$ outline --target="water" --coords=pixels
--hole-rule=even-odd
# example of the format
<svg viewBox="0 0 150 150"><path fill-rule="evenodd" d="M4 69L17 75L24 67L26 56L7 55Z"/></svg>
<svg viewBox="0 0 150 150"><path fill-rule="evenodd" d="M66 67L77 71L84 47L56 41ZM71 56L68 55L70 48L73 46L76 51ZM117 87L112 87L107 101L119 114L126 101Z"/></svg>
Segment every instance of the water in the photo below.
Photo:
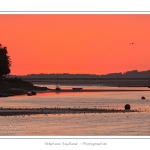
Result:
<svg viewBox="0 0 150 150"><path fill-rule="evenodd" d="M0 135L15 135L42 136L46 135L55 136L55 135L62 136L73 136L71 135L80 136L110 136L108 135L116 136L123 135L132 136L132 135L139 136L137 135L143 136L150 135L150 113L149 115L150 107L150 92L146 91L142 91L138 92L84 92L52 93L38 93L37 96L33 96L29 97L25 95L23 96L19 96L3 98L0 98L0 107L23 107L28 108L35 107L58 107L69 108L67 107L75 108L73 107L82 108L109 108L124 109L124 105L128 103L131 105L131 109L143 110L143 112L121 113L112 113L90 114L65 114L47 115L14 116L0 117ZM86 88L101 88L110 89L110 87L83 87ZM141 100L141 96L145 96L147 98L145 100ZM52 87L53 86L45 85L48 87ZM137 88L140 89L148 89L146 88ZM65 86L64 88L70 88Z"/></svg>

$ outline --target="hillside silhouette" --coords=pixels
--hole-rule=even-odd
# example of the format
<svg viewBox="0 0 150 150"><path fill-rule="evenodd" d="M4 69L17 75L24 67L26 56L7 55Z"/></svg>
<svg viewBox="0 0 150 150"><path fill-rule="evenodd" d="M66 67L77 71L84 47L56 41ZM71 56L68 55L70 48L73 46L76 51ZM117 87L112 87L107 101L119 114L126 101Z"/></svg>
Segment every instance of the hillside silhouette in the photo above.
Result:
<svg viewBox="0 0 150 150"><path fill-rule="evenodd" d="M25 78L57 78L59 74L59 79L64 78L68 79L71 78L150 78L150 70L144 71L140 71L140 72L136 70L131 70L133 71L128 71L123 73L119 72L120 73L111 73L103 75L89 74L72 74L66 73L58 74L52 73L54 74L43 74L45 73L37 74L30 74L22 76L18 76L18 77Z"/></svg>

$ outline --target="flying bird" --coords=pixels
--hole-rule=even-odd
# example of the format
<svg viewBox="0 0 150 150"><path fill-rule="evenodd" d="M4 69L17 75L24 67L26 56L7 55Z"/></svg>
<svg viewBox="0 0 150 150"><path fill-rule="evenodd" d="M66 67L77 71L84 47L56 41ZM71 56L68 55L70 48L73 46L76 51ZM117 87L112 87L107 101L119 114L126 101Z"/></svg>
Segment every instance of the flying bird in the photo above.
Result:
<svg viewBox="0 0 150 150"><path fill-rule="evenodd" d="M133 42L129 44L129 46L135 44L134 42Z"/></svg>

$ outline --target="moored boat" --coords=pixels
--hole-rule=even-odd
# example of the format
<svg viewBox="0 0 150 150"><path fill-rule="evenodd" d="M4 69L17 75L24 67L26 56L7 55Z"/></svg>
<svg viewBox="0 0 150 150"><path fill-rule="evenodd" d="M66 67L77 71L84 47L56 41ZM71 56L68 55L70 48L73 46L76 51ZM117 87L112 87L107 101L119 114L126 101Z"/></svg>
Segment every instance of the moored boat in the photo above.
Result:
<svg viewBox="0 0 150 150"><path fill-rule="evenodd" d="M73 87L72 90L76 91L81 90L83 89L80 87ZM74 78L74 85L75 83L75 76Z"/></svg>
<svg viewBox="0 0 150 150"><path fill-rule="evenodd" d="M31 92L27 92L28 97L29 96L36 95L36 92L34 91L29 91Z"/></svg>
<svg viewBox="0 0 150 150"><path fill-rule="evenodd" d="M60 91L62 89L57 85L55 89L56 91Z"/></svg>
<svg viewBox="0 0 150 150"><path fill-rule="evenodd" d="M33 90L31 91L32 95L36 95L36 92Z"/></svg>
<svg viewBox="0 0 150 150"><path fill-rule="evenodd" d="M56 89L56 91L60 91L61 89L58 85L58 78L59 74L58 73L57 80L55 91Z"/></svg>
<svg viewBox="0 0 150 150"><path fill-rule="evenodd" d="M82 88L72 88L72 90L82 90Z"/></svg>
<svg viewBox="0 0 150 150"><path fill-rule="evenodd" d="M32 93L31 92L27 92L28 97L29 96L32 96Z"/></svg>

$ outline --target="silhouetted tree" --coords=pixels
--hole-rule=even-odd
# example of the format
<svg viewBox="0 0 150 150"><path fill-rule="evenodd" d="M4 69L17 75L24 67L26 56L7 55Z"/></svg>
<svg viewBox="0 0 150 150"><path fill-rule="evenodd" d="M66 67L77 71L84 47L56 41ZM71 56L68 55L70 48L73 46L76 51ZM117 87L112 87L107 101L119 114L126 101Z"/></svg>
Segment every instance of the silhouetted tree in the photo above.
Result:
<svg viewBox="0 0 150 150"><path fill-rule="evenodd" d="M7 47L3 47L0 43L0 77L5 76L10 73L10 67L11 65L10 56L6 55L8 54L7 49Z"/></svg>

